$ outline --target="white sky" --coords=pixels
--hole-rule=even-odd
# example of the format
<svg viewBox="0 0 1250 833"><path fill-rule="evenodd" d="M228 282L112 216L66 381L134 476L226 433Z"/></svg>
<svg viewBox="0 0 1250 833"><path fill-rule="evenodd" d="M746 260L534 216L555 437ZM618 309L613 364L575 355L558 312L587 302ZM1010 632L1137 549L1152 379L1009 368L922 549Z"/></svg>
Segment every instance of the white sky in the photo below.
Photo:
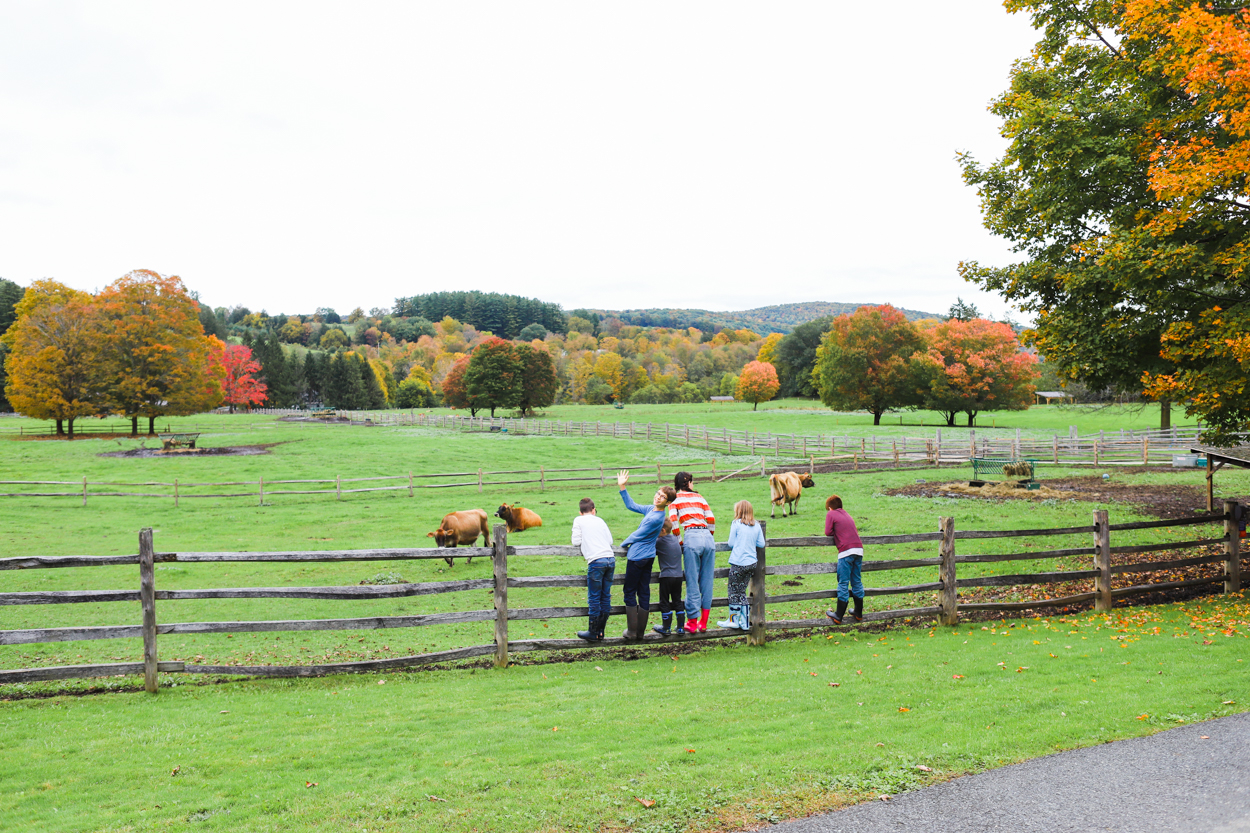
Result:
<svg viewBox="0 0 1250 833"><path fill-rule="evenodd" d="M572 307L697 307L728 310L799 301L872 302L943 313L959 295L993 316L1009 312L1003 301L958 279L959 259L1005 264L1012 254L982 228L975 192L962 184L954 156L961 148L988 162L1005 146L986 104L1006 87L1011 60L1026 55L1036 37L1027 20L988 0L900 0L889 5L835 2L645 2L326 2L96 3L2 0L0 24L0 276L24 284L45 276L91 291L138 267L181 276L207 303L289 313L392 305L394 297L444 289L513 292Z"/></svg>

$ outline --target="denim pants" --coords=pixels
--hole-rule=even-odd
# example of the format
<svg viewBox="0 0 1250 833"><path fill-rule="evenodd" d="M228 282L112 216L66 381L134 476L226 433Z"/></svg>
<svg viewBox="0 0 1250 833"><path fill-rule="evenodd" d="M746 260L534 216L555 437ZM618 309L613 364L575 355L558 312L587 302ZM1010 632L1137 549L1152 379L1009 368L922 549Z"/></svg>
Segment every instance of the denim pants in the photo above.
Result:
<svg viewBox="0 0 1250 833"><path fill-rule="evenodd" d="M606 557L587 563L587 595L590 619L609 615L611 607L611 591L616 564L614 557Z"/></svg>
<svg viewBox="0 0 1250 833"><path fill-rule="evenodd" d="M864 598L864 590L861 578L862 555L851 555L838 558L837 565L838 589L838 602L847 602L850 596L860 599Z"/></svg>
<svg viewBox="0 0 1250 833"><path fill-rule="evenodd" d="M650 587L654 557L637 560L627 560L624 587L624 604L628 607L636 606L649 610L650 602Z"/></svg>
<svg viewBox="0 0 1250 833"><path fill-rule="evenodd" d="M684 533L684 564L687 587L686 614L688 619L698 619L703 608L710 609L712 600L712 580L715 561L715 545L712 534L707 529L692 529Z"/></svg>

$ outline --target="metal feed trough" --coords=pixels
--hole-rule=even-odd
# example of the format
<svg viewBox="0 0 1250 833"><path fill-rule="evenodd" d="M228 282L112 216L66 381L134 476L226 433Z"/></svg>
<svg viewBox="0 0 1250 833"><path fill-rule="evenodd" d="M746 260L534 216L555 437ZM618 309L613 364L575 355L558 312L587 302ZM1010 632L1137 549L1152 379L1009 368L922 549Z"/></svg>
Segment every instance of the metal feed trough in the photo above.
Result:
<svg viewBox="0 0 1250 833"><path fill-rule="evenodd" d="M196 445L200 432L192 433L164 433L158 435L162 443L162 452L175 452L192 450L196 450Z"/></svg>
<svg viewBox="0 0 1250 833"><path fill-rule="evenodd" d="M969 485L979 486L989 482L1001 482L1015 479L1024 488L1037 488L1035 477L1034 460L1022 460L1003 457L973 457L973 479Z"/></svg>

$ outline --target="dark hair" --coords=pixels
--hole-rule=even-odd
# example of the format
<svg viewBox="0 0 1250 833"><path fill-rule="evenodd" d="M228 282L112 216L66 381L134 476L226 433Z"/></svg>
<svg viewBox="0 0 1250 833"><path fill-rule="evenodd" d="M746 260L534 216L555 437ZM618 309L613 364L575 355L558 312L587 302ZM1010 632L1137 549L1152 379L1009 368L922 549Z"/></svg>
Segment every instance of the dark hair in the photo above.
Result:
<svg viewBox="0 0 1250 833"><path fill-rule="evenodd" d="M667 486L663 486L660 490L664 495L668 503L672 503L676 499L677 493L673 487Z"/></svg>
<svg viewBox="0 0 1250 833"><path fill-rule="evenodd" d="M677 491L681 491L688 490L692 482L692 476L689 472L679 471L676 475L674 481L674 485Z"/></svg>
<svg viewBox="0 0 1250 833"><path fill-rule="evenodd" d="M579 501L579 510L582 515L587 514L595 509L594 501L590 498L584 498Z"/></svg>
<svg viewBox="0 0 1250 833"><path fill-rule="evenodd" d="M842 499L836 494L830 496L827 500L825 505L827 510L843 509Z"/></svg>

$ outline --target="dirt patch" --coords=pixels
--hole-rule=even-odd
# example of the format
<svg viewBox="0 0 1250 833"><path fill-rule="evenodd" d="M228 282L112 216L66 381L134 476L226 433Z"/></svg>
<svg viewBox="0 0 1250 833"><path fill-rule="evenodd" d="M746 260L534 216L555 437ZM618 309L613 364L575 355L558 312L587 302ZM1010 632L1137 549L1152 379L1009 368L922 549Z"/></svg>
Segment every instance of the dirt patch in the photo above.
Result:
<svg viewBox="0 0 1250 833"><path fill-rule="evenodd" d="M350 418L344 417L331 417L321 418L308 415L287 415L279 418L278 422L283 422L323 424L351 424ZM364 424L372 425L372 421L366 421Z"/></svg>
<svg viewBox="0 0 1250 833"><path fill-rule="evenodd" d="M1023 500L1070 499L1101 503L1122 503L1137 507L1147 514L1163 519L1175 519L1205 513L1205 492L1200 486L1126 483L1091 476L1042 481L1042 488L1035 490L1010 487L969 487L967 481L943 482L920 482L900 488L886 490L884 494L917 497L939 497L979 500ZM1116 474L1132 473L1124 470Z"/></svg>
<svg viewBox="0 0 1250 833"><path fill-rule="evenodd" d="M255 445L224 447L214 447L190 449L184 449L166 452L155 448L136 448L120 451L102 453L96 456L115 458L157 458L178 459L190 457L241 456L250 456L268 454L271 448L282 443L268 443Z"/></svg>

